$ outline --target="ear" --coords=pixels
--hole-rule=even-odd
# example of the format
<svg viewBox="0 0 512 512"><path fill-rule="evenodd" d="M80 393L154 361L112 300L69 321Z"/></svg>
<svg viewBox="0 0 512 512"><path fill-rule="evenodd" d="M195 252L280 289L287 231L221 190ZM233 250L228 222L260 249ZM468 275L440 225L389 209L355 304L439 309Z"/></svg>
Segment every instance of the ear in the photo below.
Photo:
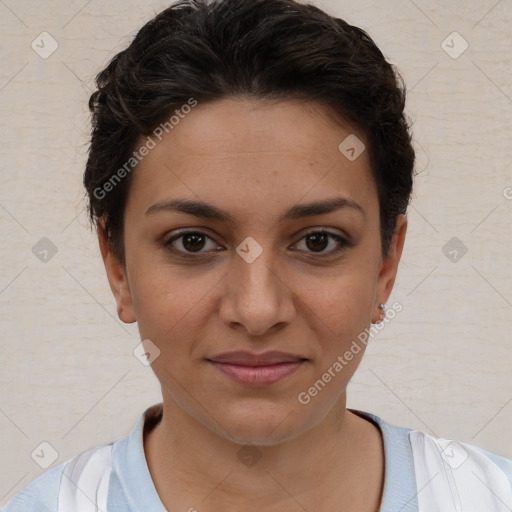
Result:
<svg viewBox="0 0 512 512"><path fill-rule="evenodd" d="M380 303L386 303L390 295L394 285L397 273L399 262L402 254L407 228L407 217L402 214L397 217L395 228L388 252L384 257L382 261L382 266L378 277L377 292L376 296L377 302L374 307L372 322L375 323L383 319L383 313L378 307Z"/></svg>
<svg viewBox="0 0 512 512"><path fill-rule="evenodd" d="M101 254L103 259L109 283L117 304L117 312L120 320L126 323L132 323L136 321L132 300L124 264L116 258L111 249L109 241L104 227L98 222L98 237Z"/></svg>

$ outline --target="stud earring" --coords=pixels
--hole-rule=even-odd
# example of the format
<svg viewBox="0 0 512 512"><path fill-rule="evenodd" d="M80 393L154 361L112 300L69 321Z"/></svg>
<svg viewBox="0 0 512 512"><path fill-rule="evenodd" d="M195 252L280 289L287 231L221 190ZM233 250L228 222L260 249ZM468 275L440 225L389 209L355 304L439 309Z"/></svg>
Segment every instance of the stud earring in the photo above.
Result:
<svg viewBox="0 0 512 512"><path fill-rule="evenodd" d="M384 319L386 315L386 308L385 304L381 303L380 305L379 303L379 309L381 310L379 320L382 322Z"/></svg>

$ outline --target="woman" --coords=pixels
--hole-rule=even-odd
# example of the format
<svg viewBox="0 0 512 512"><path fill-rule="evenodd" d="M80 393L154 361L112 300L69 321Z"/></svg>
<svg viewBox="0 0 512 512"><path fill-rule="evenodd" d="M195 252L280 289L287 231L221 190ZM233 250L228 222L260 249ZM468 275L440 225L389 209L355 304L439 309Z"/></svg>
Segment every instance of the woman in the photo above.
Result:
<svg viewBox="0 0 512 512"><path fill-rule="evenodd" d="M401 79L366 33L313 7L288 0L182 0L144 25L128 48L117 55L97 78L98 90L92 95L93 133L84 180L109 282L121 321L137 322L143 342L139 356L151 364L162 388L163 403L147 409L127 438L83 453L43 474L8 502L5 512L164 511L324 511L363 512L504 511L512 508L512 461L478 448L390 425L370 413L346 409L346 389L364 354L369 327L386 321L386 304L393 288L407 228L406 212L411 193L414 158L409 127L404 114L405 92Z"/></svg>

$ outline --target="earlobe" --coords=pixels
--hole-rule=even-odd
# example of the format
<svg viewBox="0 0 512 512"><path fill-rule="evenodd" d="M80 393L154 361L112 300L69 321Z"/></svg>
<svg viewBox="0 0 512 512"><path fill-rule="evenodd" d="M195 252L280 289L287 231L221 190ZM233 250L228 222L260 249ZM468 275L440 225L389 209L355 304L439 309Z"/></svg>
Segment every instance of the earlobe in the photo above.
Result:
<svg viewBox="0 0 512 512"><path fill-rule="evenodd" d="M118 317L125 323L134 323L136 320L128 281L125 268L123 264L113 253L105 230L99 222L97 230L100 249L110 287L116 301Z"/></svg>
<svg viewBox="0 0 512 512"><path fill-rule="evenodd" d="M401 214L397 218L395 229L388 252L384 257L378 279L378 285L374 316L379 319L375 323L382 319L382 309L379 309L379 304L385 304L390 295L394 285L403 248L407 229L407 219L405 215Z"/></svg>

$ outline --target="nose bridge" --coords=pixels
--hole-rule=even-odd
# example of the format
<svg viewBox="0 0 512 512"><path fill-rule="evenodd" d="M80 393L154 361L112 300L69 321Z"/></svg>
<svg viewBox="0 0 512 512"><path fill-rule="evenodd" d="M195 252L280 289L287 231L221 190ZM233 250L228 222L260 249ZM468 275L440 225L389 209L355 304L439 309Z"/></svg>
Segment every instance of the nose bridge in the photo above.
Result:
<svg viewBox="0 0 512 512"><path fill-rule="evenodd" d="M233 261L229 283L230 291L223 299L223 320L228 323L242 324L250 334L262 334L277 324L290 321L292 310L290 299L286 294L290 292L280 279L275 266L276 257L273 253L270 239L261 237L259 242L248 236L236 249L237 253Z"/></svg>
<svg viewBox="0 0 512 512"><path fill-rule="evenodd" d="M248 294L257 298L261 296L267 300L272 299L278 300L278 286L276 282L277 278L273 266L274 256L269 239L264 240L259 236L260 243L254 237L248 237L236 248L237 256L234 270L237 275L239 289L244 295Z"/></svg>

